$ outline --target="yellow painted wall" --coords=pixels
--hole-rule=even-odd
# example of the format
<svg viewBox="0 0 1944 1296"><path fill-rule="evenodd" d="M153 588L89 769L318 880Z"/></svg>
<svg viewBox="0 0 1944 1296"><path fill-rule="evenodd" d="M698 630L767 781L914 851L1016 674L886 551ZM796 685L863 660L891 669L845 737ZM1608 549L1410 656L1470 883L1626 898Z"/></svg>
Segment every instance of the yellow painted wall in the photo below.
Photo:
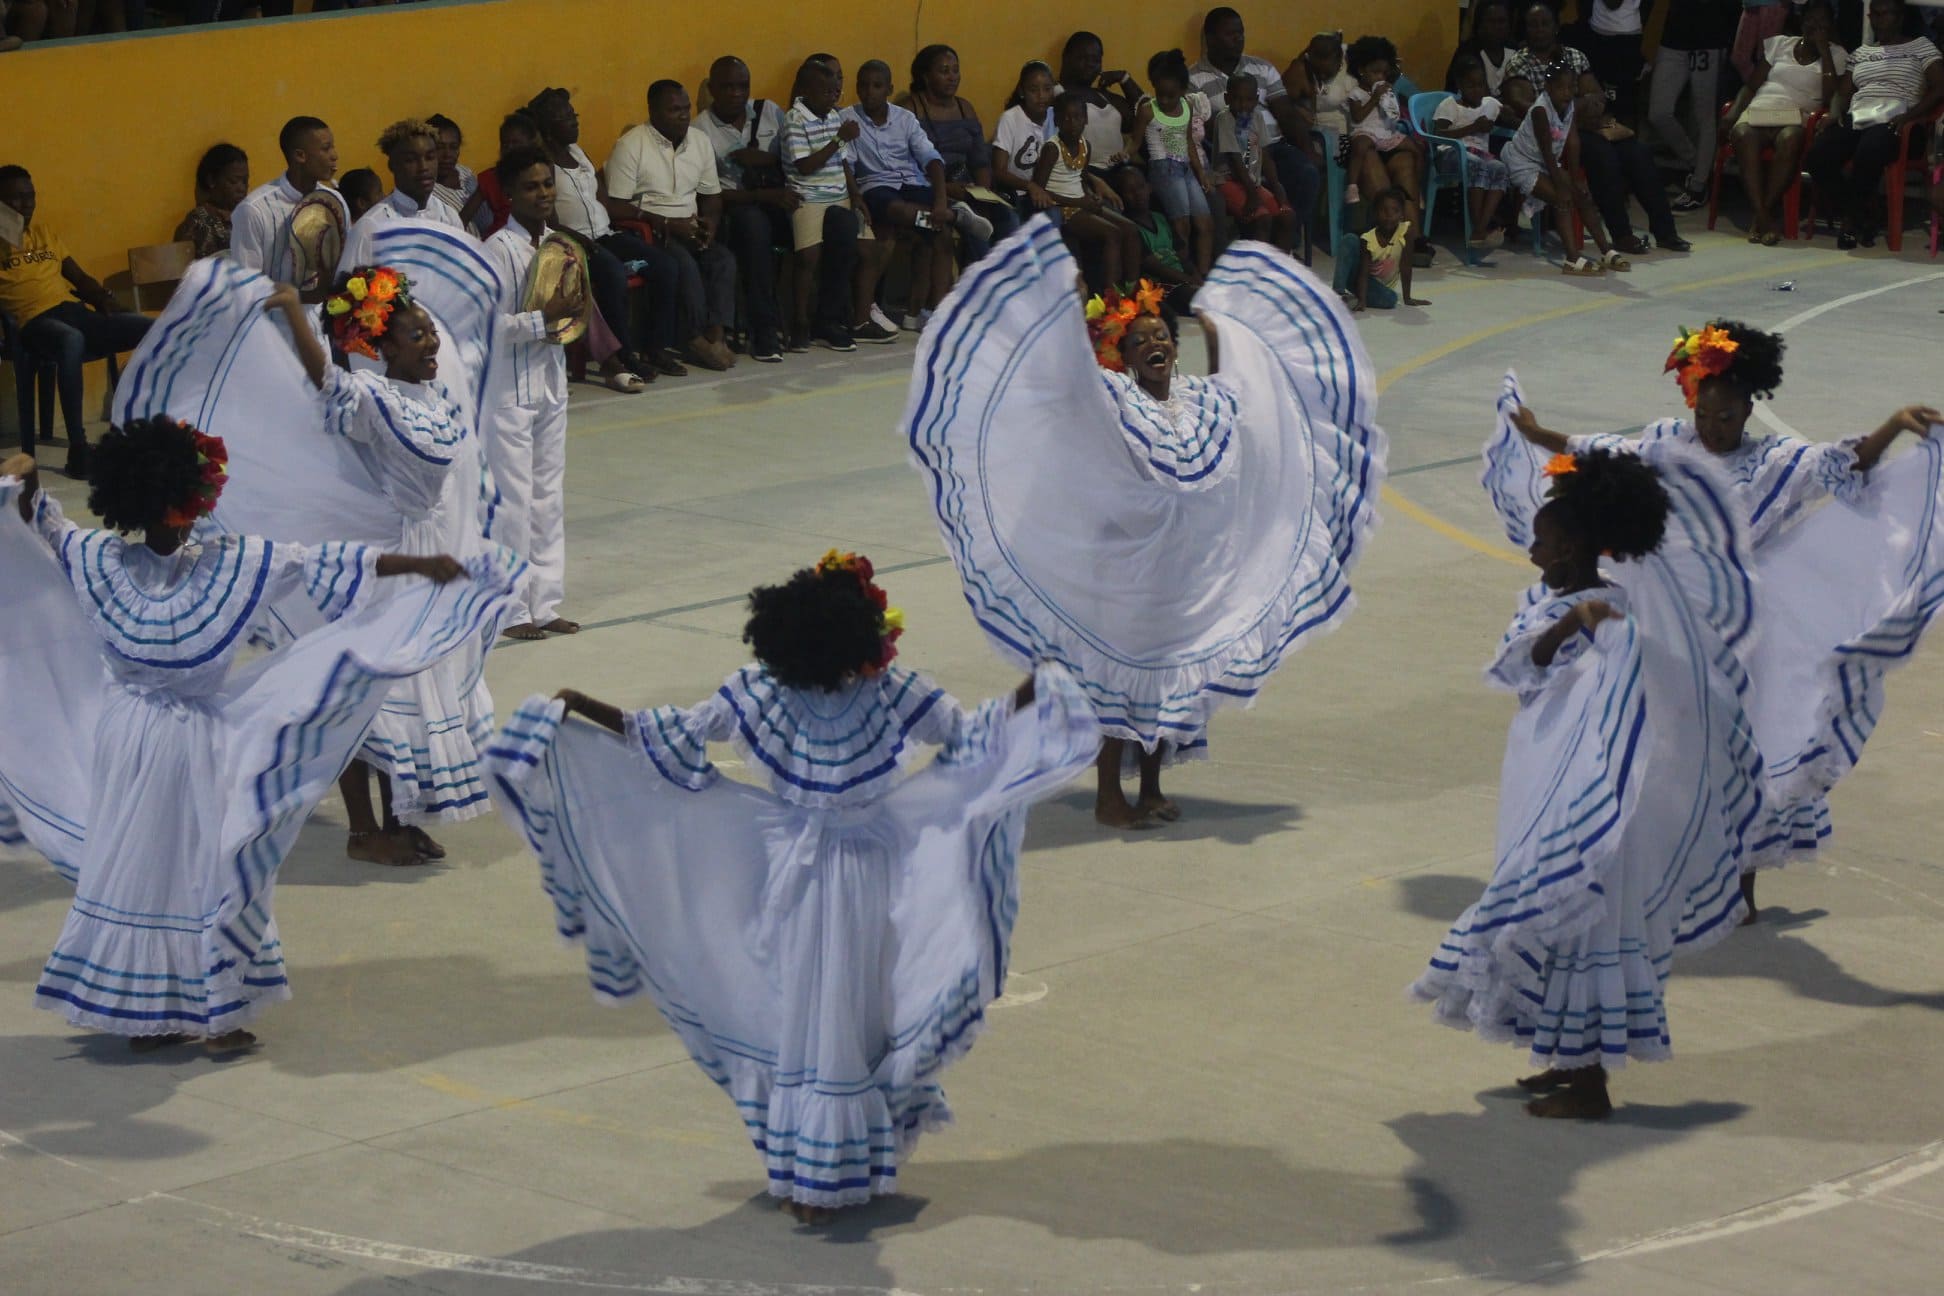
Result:
<svg viewBox="0 0 1944 1296"><path fill-rule="evenodd" d="M220 26L121 39L27 48L0 61L10 103L61 105L33 131L8 131L0 161L24 164L35 174L41 216L62 230L77 258L100 279L126 271L126 248L165 240L193 201L193 164L209 144L228 139L250 153L254 183L280 170L275 134L287 117L310 112L332 123L343 168L381 165L374 142L383 124L400 117L443 110L468 132L465 159L476 168L491 163L499 118L544 86L563 83L575 93L586 148L599 164L620 132L645 114L645 86L666 75L697 86L714 56L734 52L751 63L757 95L782 99L796 64L823 48L842 58L848 79L867 57L891 62L901 85L915 49L934 40L955 45L962 57L965 96L976 103L990 131L1022 61L1037 56L1054 62L1068 32L1083 27L1105 36L1109 65L1143 73L1150 53L1179 45L1194 60L1205 3L1157 0L1123 4L1078 0L752 0L694 5L663 0L479 0L472 4L378 9L306 20ZM1398 42L1408 73L1435 86L1458 34L1454 0L1357 0L1351 35L1375 31ZM1318 29L1348 22L1346 0L1244 0L1250 51L1282 66Z"/></svg>

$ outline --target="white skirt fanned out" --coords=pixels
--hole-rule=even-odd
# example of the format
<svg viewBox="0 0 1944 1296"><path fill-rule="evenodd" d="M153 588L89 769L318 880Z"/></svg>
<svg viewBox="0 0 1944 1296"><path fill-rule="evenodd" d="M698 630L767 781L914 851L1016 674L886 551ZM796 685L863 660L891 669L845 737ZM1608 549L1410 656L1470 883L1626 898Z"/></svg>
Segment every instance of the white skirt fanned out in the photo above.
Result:
<svg viewBox="0 0 1944 1296"><path fill-rule="evenodd" d="M1056 659L1073 671L1109 736L1195 755L1213 709L1250 703L1290 652L1344 620L1353 604L1349 576L1373 527L1386 450L1376 419L1375 370L1339 300L1296 262L1264 244L1237 243L1224 253L1195 302L1219 368L1213 377L1176 376L1167 402L1156 401L1124 375L1102 372L1093 357L1072 257L1043 218L969 269L920 340L903 426L973 614L992 645L1015 662Z"/></svg>
<svg viewBox="0 0 1944 1296"><path fill-rule="evenodd" d="M1503 762L1495 871L1481 899L1460 916L1411 990L1442 1023L1529 1046L1535 1066L1569 1068L1663 1059L1671 1054L1664 991L1673 957L1705 948L1730 933L1743 913L1738 876L1770 820L1760 755L1742 701L1748 684L1737 654L1751 629L1754 586L1745 565L1743 523L1711 466L1675 446L1648 451L1673 504L1661 550L1641 561L1612 564L1609 587L1562 598L1538 586L1529 592L1489 678L1521 697ZM1541 490L1499 445L1487 449L1487 485L1514 540L1527 533ZM1569 642L1550 669L1532 665L1529 651L1540 634L1587 597L1606 599L1627 614Z"/></svg>
<svg viewBox="0 0 1944 1296"><path fill-rule="evenodd" d="M935 761L871 804L811 810L749 786L716 778L698 743L680 737L632 743L583 722L562 723L561 704L533 697L505 725L487 755L496 799L536 852L561 936L584 943L592 986L606 1000L647 993L703 1071L729 1094L767 1167L769 1194L821 1206L847 1205L895 1191L898 1167L921 1133L949 1122L939 1074L968 1050L1003 982L1017 900L1016 868L1028 805L1055 792L1094 759L1099 733L1085 700L1064 670L1050 665L1037 672L1037 700L1024 712L991 703L973 716L953 762Z"/></svg>

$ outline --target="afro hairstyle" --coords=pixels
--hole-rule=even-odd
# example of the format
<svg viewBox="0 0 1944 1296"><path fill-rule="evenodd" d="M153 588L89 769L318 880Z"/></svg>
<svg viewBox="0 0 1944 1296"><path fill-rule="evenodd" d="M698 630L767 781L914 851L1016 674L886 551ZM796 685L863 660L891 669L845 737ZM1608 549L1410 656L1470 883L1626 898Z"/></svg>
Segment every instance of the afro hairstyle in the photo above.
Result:
<svg viewBox="0 0 1944 1296"><path fill-rule="evenodd" d="M1541 511L1554 519L1569 535L1598 552L1622 559L1636 559L1656 551L1662 541L1671 504L1656 470L1637 455L1592 449L1575 456L1575 470L1552 478L1551 498Z"/></svg>
<svg viewBox="0 0 1944 1296"><path fill-rule="evenodd" d="M784 686L835 691L853 676L878 663L882 655L882 612L870 599L854 571L811 567L798 570L784 584L758 587L749 594L750 615L742 637L768 672Z"/></svg>
<svg viewBox="0 0 1944 1296"><path fill-rule="evenodd" d="M203 485L202 468L192 428L166 418L146 418L108 429L94 448L90 463L88 507L111 529L126 534L162 528L168 510L195 496Z"/></svg>
<svg viewBox="0 0 1944 1296"><path fill-rule="evenodd" d="M1389 62L1394 72L1398 62L1398 54L1395 44L1387 38L1380 36L1362 36L1350 44L1345 52L1345 65L1353 77L1358 76L1365 65L1379 59Z"/></svg>
<svg viewBox="0 0 1944 1296"><path fill-rule="evenodd" d="M1737 344L1730 367L1719 379L1730 383L1751 399L1767 399L1773 396L1783 379L1782 359L1786 344L1779 334L1765 332L1740 321L1720 319L1710 321L1710 326L1724 330Z"/></svg>

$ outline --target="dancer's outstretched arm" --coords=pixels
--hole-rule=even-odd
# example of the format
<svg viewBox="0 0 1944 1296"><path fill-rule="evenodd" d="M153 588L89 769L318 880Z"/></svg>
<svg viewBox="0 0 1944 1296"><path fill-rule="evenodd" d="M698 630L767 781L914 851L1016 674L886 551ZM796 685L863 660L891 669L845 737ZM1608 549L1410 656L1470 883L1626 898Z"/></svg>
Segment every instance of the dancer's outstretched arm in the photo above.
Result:
<svg viewBox="0 0 1944 1296"><path fill-rule="evenodd" d="M1923 406L1910 406L1896 412L1876 430L1856 444L1854 471L1867 472L1874 467L1897 437L1903 433L1909 432L1921 437L1928 437L1930 428L1944 423L1944 414L1934 408Z"/></svg>
<svg viewBox="0 0 1944 1296"><path fill-rule="evenodd" d="M13 455L0 464L0 476L18 477L24 484L17 503L22 521L31 526L33 521L34 501L39 492L36 460L30 455L22 453Z"/></svg>
<svg viewBox="0 0 1944 1296"><path fill-rule="evenodd" d="M293 345L312 384L321 390L331 361L312 330L297 289L289 284L279 284L266 301L265 308L268 313L282 312L289 324Z"/></svg>
<svg viewBox="0 0 1944 1296"><path fill-rule="evenodd" d="M1556 454L1566 453L1569 448L1568 436L1543 427L1539 423L1537 417L1529 408L1521 405L1513 417L1514 424L1528 441L1546 451Z"/></svg>
<svg viewBox="0 0 1944 1296"><path fill-rule="evenodd" d="M439 584L444 584L466 575L466 568L457 560L447 555L419 556L387 553L379 556L375 565L375 574L380 577L415 575L423 576Z"/></svg>
<svg viewBox="0 0 1944 1296"><path fill-rule="evenodd" d="M573 689L562 689L555 694L556 699L565 703L567 714L578 713L597 724L617 734L625 735L625 722L623 713L619 708L592 698Z"/></svg>

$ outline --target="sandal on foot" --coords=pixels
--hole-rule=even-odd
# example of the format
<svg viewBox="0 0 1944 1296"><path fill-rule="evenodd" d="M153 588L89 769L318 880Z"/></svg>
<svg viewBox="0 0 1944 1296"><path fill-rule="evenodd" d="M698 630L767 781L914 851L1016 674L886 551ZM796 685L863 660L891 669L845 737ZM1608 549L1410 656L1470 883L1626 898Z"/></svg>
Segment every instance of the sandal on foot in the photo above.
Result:
<svg viewBox="0 0 1944 1296"><path fill-rule="evenodd" d="M1620 254L1617 250L1610 250L1602 256L1599 263L1603 268L1618 272L1630 272L1632 268L1631 262Z"/></svg>
<svg viewBox="0 0 1944 1296"><path fill-rule="evenodd" d="M632 372L623 370L606 376L603 380L605 386L614 391L626 394L638 394L645 390L646 384L640 376Z"/></svg>
<svg viewBox="0 0 1944 1296"><path fill-rule="evenodd" d="M1565 1086L1570 1082L1572 1073L1558 1068L1551 1068L1541 1073L1519 1078L1514 1082L1519 1088L1531 1093L1548 1093Z"/></svg>
<svg viewBox="0 0 1944 1296"><path fill-rule="evenodd" d="M1595 277L1603 275L1605 271L1603 266L1581 255L1567 259L1561 266L1561 273L1570 276Z"/></svg>
<svg viewBox="0 0 1944 1296"><path fill-rule="evenodd" d="M218 1036L209 1037L204 1040L205 1050L211 1054L220 1056L240 1053L253 1049L258 1043L257 1037L249 1031L237 1029Z"/></svg>
<svg viewBox="0 0 1944 1296"><path fill-rule="evenodd" d="M1761 246L1774 248L1782 243L1782 237L1778 232L1768 231L1761 236L1760 241Z"/></svg>
<svg viewBox="0 0 1944 1296"><path fill-rule="evenodd" d="M406 866L419 864L423 861L416 847L400 836L384 829L362 832L353 832L348 835L346 854L352 860L386 866Z"/></svg>
<svg viewBox="0 0 1944 1296"><path fill-rule="evenodd" d="M579 623L564 618L556 617L539 627L542 632L553 634L569 635L578 633L581 628Z"/></svg>
<svg viewBox="0 0 1944 1296"><path fill-rule="evenodd" d="M527 622L505 628L502 632L503 637L519 641L537 641L545 638L545 632L539 627L534 625L530 622Z"/></svg>

